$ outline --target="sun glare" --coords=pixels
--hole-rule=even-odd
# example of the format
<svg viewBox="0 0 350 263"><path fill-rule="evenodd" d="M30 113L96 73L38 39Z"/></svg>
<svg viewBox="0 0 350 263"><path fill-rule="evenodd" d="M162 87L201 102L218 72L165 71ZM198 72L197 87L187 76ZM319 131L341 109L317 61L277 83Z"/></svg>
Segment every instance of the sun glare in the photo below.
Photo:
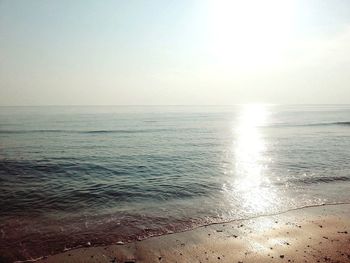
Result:
<svg viewBox="0 0 350 263"><path fill-rule="evenodd" d="M247 105L243 107L238 120L238 126L235 131L237 135L235 143L236 168L236 172L238 179L237 183L238 187L246 189L260 185L264 179L263 172L264 167L261 164L264 157L265 145L262 135L259 129L259 126L264 124L266 117L266 108L262 105Z"/></svg>
<svg viewBox="0 0 350 263"><path fill-rule="evenodd" d="M252 105L243 105L238 118L235 122L234 125L235 140L233 144L234 158L233 162L234 168L234 172L231 183L232 185L231 189L242 198L242 204L248 212L264 212L271 204L271 200L275 197L268 179L265 175L267 168L264 164L266 160L266 143L260 128L267 122L268 115L267 106L263 105L254 104Z"/></svg>
<svg viewBox="0 0 350 263"><path fill-rule="evenodd" d="M288 39L292 30L293 14L293 2L289 1L267 0L268 1L251 0L245 1L231 0L208 0L207 11L207 29L210 36L209 47L211 53L216 61L226 66L248 67L251 69L264 65L265 66L277 63L281 55L288 44Z"/></svg>

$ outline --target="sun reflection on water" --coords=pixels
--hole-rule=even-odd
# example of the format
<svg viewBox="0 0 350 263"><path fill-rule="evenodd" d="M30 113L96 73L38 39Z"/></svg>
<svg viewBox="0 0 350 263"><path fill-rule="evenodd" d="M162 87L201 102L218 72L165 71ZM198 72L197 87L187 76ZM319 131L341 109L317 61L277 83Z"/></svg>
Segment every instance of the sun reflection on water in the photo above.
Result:
<svg viewBox="0 0 350 263"><path fill-rule="evenodd" d="M245 210L250 213L267 212L276 196L267 175L269 158L266 153L267 147L261 130L268 120L268 110L266 105L243 105L234 127L234 137L233 150L234 156L233 171L230 190L236 201L239 201Z"/></svg>

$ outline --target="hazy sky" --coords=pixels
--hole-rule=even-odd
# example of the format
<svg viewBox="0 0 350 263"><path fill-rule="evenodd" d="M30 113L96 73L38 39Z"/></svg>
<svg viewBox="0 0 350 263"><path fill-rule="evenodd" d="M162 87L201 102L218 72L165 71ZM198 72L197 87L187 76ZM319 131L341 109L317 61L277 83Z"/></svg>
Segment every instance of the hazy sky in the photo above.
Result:
<svg viewBox="0 0 350 263"><path fill-rule="evenodd" d="M143 0L108 1L68 0L50 1L38 0L32 1L0 0L0 105L51 105L184 104L229 104L261 102L266 103L350 103L350 0L308 0L292 1L270 0L241 1L219 0Z"/></svg>

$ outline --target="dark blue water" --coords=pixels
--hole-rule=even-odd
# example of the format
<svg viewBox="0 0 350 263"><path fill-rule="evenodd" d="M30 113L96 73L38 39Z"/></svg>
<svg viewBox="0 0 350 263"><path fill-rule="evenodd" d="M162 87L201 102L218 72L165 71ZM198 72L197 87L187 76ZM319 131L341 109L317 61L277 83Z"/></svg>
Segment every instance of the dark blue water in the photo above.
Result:
<svg viewBox="0 0 350 263"><path fill-rule="evenodd" d="M243 105L226 107L2 107L0 114L0 253L7 259L24 259L61 251L65 248L75 247L90 242L94 245L108 244L118 241L130 241L156 235L188 229L199 225L278 212L309 205L350 201L350 105L284 106Z"/></svg>

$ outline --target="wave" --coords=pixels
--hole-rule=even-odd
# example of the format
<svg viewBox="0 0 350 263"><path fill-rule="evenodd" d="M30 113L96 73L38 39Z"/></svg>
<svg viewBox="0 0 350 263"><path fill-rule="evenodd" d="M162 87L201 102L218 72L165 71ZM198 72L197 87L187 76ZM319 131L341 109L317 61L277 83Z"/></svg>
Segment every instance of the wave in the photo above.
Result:
<svg viewBox="0 0 350 263"><path fill-rule="evenodd" d="M350 121L341 121L339 122L330 122L312 123L293 124L283 123L267 124L266 126L264 125L261 127L313 127L332 126L350 126Z"/></svg>
<svg viewBox="0 0 350 263"><path fill-rule="evenodd" d="M33 133L54 133L67 132L69 131L63 130L0 130L0 134L16 134Z"/></svg>
<svg viewBox="0 0 350 263"><path fill-rule="evenodd" d="M20 214L24 212L31 212L44 213L58 209L64 211L76 211L83 204L88 205L91 209L108 208L118 206L123 202L127 203L147 200L151 202L159 200L166 201L195 198L202 196L208 196L213 192L217 192L222 188L218 182L189 181L185 178L174 180L175 176L180 177L179 172L167 176L167 168L159 168L156 172L145 165L141 165L137 159L126 164L119 162L107 165L94 163L84 159L73 159L69 161L63 160L0 160L0 200L3 200L0 210L1 215Z"/></svg>
<svg viewBox="0 0 350 263"><path fill-rule="evenodd" d="M128 134L147 133L166 132L173 131L173 129L166 129L114 129L110 130L106 129L107 130L77 130L55 129L43 129L21 130L0 130L0 134L25 134L46 133L62 133L73 134L71 133L80 134ZM302 127L325 126L350 126L350 121L341 121L339 122L325 122L317 123L295 124L274 124L268 125L262 127Z"/></svg>
<svg viewBox="0 0 350 263"><path fill-rule="evenodd" d="M103 133L106 134L117 133L121 134L138 133L147 133L162 132L166 132L171 130L167 129L141 129L135 130L131 129L129 130L125 129L115 130L86 130L88 131L82 130L69 130L49 129L41 129L39 130L0 130L0 134L22 134L43 133L68 133L89 134L99 134Z"/></svg>
<svg viewBox="0 0 350 263"><path fill-rule="evenodd" d="M342 122L332 122L318 123L314 123L299 125L302 126L334 126L338 125L343 126L350 126L350 121L344 121Z"/></svg>
<svg viewBox="0 0 350 263"><path fill-rule="evenodd" d="M338 181L342 182L346 182L350 181L350 177L342 176L335 176L331 177L313 177L294 179L288 181L295 184L304 184L308 185L312 184L325 183L338 182Z"/></svg>

